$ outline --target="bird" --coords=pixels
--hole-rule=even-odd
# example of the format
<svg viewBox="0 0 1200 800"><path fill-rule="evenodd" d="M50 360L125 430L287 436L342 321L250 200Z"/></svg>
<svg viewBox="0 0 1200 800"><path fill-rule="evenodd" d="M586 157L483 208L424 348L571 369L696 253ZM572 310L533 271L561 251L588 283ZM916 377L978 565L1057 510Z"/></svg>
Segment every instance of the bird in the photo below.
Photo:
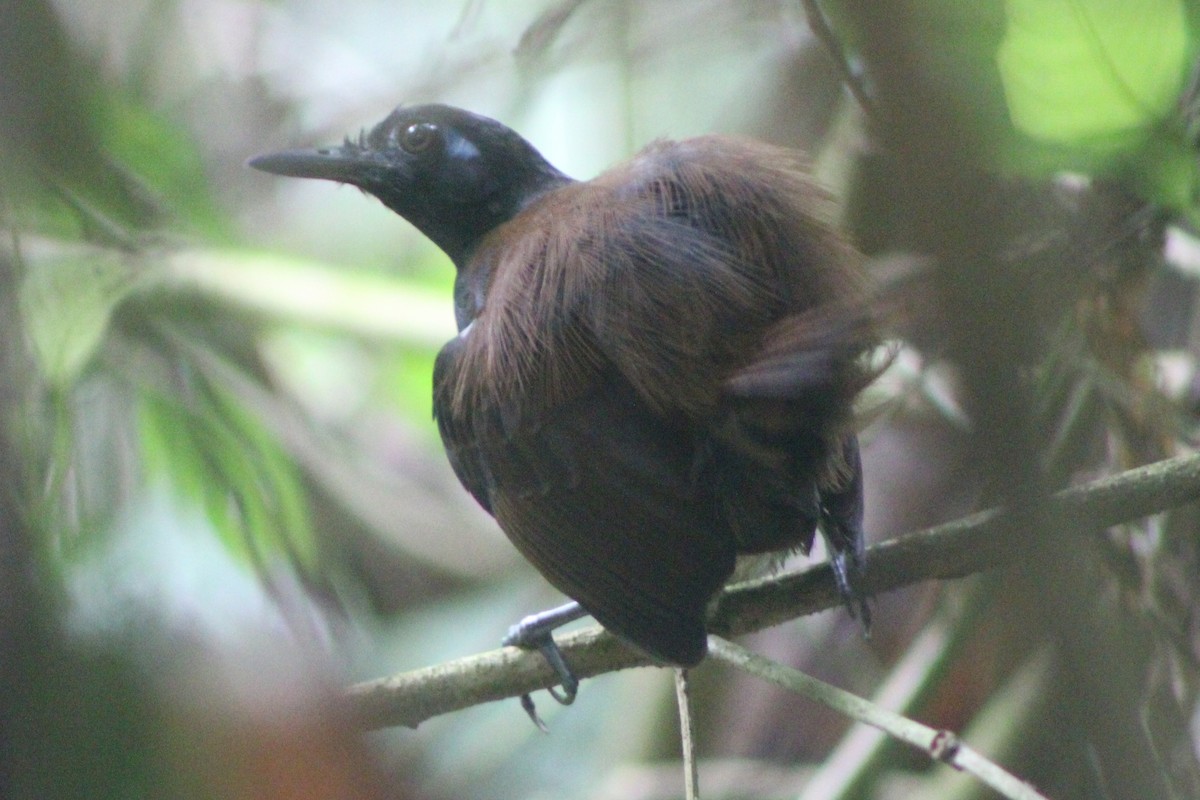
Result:
<svg viewBox="0 0 1200 800"><path fill-rule="evenodd" d="M831 221L835 205L796 151L730 135L653 141L633 157L590 180L574 180L553 166L524 137L494 119L442 104L401 105L375 126L336 146L287 150L252 158L249 166L275 175L329 180L359 187L413 225L447 255L456 269L453 300L458 333L438 352L433 373L433 413L451 466L463 485L542 575L575 603L524 619L505 641L543 648L571 697L576 686L547 632L559 622L586 614L658 663L689 668L706 656L708 606L740 562L810 551L818 529L825 538L838 591L851 614L869 627L870 611L864 586L863 476L853 404L878 371L871 366L878 339L863 257Z"/></svg>

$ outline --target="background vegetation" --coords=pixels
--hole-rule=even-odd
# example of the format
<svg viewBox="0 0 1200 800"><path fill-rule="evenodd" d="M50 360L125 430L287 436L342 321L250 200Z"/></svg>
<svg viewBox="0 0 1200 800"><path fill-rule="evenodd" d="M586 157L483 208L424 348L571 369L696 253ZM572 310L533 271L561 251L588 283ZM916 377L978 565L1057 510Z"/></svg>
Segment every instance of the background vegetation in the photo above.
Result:
<svg viewBox="0 0 1200 800"><path fill-rule="evenodd" d="M895 363L864 402L869 535L877 542L1001 502L1021 512L996 534L1010 567L879 595L870 641L837 609L748 637L753 649L951 731L1056 797L1200 797L1200 520L1193 506L1103 531L1046 511L1046 491L1195 449L1197 400L1196 10L1191 0L828 1L829 40L814 38L803 1L465 0L461 3L208 0L0 0L0 774L0 795L11 797L675 797L681 794L674 702L667 670L630 670L589 680L569 710L538 697L552 735L538 733L513 701L481 705L408 729L361 735L337 699L344 685L494 648L511 621L560 600L518 557L450 475L429 417L431 359L453 329L450 266L434 248L374 201L327 183L277 180L243 168L247 156L282 147L331 142L379 120L398 102L448 101L510 122L567 173L586 179L652 139L723 130L808 149L817 174L837 192L895 319ZM695 670L702 785L709 797L978 797L979 784L857 729L832 713L715 664Z"/></svg>

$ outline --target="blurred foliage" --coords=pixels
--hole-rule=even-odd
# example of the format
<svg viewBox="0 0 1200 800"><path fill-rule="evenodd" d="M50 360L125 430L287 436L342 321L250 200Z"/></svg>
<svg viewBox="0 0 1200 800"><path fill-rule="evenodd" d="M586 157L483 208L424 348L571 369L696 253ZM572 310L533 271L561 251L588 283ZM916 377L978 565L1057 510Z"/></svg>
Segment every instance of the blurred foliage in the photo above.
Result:
<svg viewBox="0 0 1200 800"><path fill-rule="evenodd" d="M328 686L493 647L509 621L554 600L454 483L429 422L429 374L437 347L453 333L449 264L405 225L359 193L267 178L240 167L255 152L340 138L382 117L397 101L441 100L510 121L567 172L586 178L652 138L726 130L808 149L820 175L847 196L863 240L879 252L904 248L905 187L888 186L887 153L871 152L872 122L846 98L828 53L809 33L800 3L669 0L464 0L463 4L361 3L0 0L0 320L0 485L4 493L0 535L0 797L678 796L669 677L649 670L590 681L572 709L546 709L554 736L539 737L513 703L468 711L366 746L337 711ZM1032 371L1049 484L1195 447L1197 407L1197 5L1187 0L986 0L911 0L905 29L918 35L922 68L981 144L980 182L995 199L997 228L1038 296L1048 354ZM878 598L878 631L868 644L836 613L760 635L762 649L864 694L902 677L898 665L919 660L936 679L911 690L911 713L995 743L1006 764L1064 798L1093 791L1086 745L1053 718L1070 688L1061 660L1046 668L1044 617L1035 589L1006 574ZM881 284L907 306L900 357L872 394L879 413L866 438L871 532L880 539L975 508L982 486L957 381L922 279L878 263ZM1096 612L1151 621L1148 724L1181 797L1195 779L1200 591L1195 510L1110 533ZM714 798L795 795L841 737L845 723L717 669L698 669L703 768ZM837 797L970 796L885 744L839 766ZM821 3L868 94L879 90L848 0ZM919 632L946 631L943 657L920 661L909 648Z"/></svg>
<svg viewBox="0 0 1200 800"><path fill-rule="evenodd" d="M1096 137L1139 131L1170 118L1176 110L1191 64L1183 2L1164 0L1135 7L1100 3L1057 4L1008 2L1006 31L997 58L1014 127L1030 137L1077 146Z"/></svg>
<svg viewBox="0 0 1200 800"><path fill-rule="evenodd" d="M1194 122L1184 115L1197 54L1195 26L1184 0L1161 0L1133 5L1096 2L1042 3L1009 1L1006 5L1006 29L997 56L1008 111L1018 138L1010 157L1015 167L1028 174L1045 174L1065 169L1080 169L1092 175L1124 178L1140 194L1179 213L1192 213L1198 196Z"/></svg>
<svg viewBox="0 0 1200 800"><path fill-rule="evenodd" d="M170 397L143 396L141 405L139 433L147 469L151 475L165 475L182 494L201 505L228 546L252 563L263 561L267 554L284 547L298 568L312 568L316 555L302 489L293 462L284 455L277 442L231 397L224 394L218 386L197 387L192 403L185 407Z"/></svg>
<svg viewBox="0 0 1200 800"><path fill-rule="evenodd" d="M50 389L69 390L92 360L106 336L113 311L131 291L135 291L139 273L124 254L101 250L94 250L85 254L25 261L26 271L19 291L22 318L26 321L26 332L43 378Z"/></svg>
<svg viewBox="0 0 1200 800"><path fill-rule="evenodd" d="M911 3L910 29L920 37L924 66L936 75L961 122L969 124L990 153L992 169L1039 179L1066 170L1123 180L1132 190L1179 213L1191 214L1196 200L1195 127L1193 108L1197 11L1194 3L1178 0L1123 3L1104 0L989 0L965 3L933 1ZM843 2L828 3L838 20ZM847 25L847 40L854 44L857 34Z"/></svg>
<svg viewBox="0 0 1200 800"><path fill-rule="evenodd" d="M199 145L191 138L193 134L178 121L145 104L145 98L118 87L111 87L100 96L104 105L93 115L99 122L100 145L116 163L137 179L141 189L161 208L174 226L210 240L227 238L231 233L227 215L219 208L206 175Z"/></svg>

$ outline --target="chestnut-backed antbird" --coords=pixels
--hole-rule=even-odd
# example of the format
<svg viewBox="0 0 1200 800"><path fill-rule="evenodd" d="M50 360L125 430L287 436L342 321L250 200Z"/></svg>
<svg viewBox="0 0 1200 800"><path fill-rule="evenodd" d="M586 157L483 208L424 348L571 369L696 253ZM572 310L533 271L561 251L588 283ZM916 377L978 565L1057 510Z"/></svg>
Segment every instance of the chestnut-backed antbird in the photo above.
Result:
<svg viewBox="0 0 1200 800"><path fill-rule="evenodd" d="M659 661L689 667L706 655L706 610L713 595L732 575L738 555L809 549L818 527L827 541L838 588L850 611L868 622L862 586L862 475L851 406L872 375L868 357L876 342L858 253L829 225L830 200L808 177L797 153L723 135L652 143L629 161L589 181L574 181L552 166L524 138L492 119L443 105L402 106L365 134L338 146L261 155L249 165L279 175L333 180L358 186L414 225L446 253L457 268L453 303L459 332L438 354L434 372L434 413L449 460L462 483L544 576L607 628Z"/></svg>

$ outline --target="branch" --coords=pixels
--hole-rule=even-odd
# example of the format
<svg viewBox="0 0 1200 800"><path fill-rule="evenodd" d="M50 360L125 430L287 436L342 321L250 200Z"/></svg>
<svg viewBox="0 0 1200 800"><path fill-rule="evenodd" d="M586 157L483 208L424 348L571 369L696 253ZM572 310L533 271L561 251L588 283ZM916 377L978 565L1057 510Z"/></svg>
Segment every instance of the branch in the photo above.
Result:
<svg viewBox="0 0 1200 800"><path fill-rule="evenodd" d="M393 726L415 727L426 719L482 703L523 695L555 684L556 677L539 654L509 647L357 685L348 689L352 712L363 727L371 729ZM1003 537L1004 513L994 509L880 543L868 549L865 587L872 593L881 593L928 580L956 578L1021 560L1018 537ZM1163 461L1056 493L1046 500L1047 511L1068 514L1077 523L1072 529L1105 529L1200 499L1200 456L1186 456ZM835 606L840 603L828 564L732 586L721 594L709 622L710 631L724 637L741 635ZM574 673L581 679L632 667L652 665L652 661L595 625L561 637L559 644Z"/></svg>
<svg viewBox="0 0 1200 800"><path fill-rule="evenodd" d="M710 637L710 653L713 658L821 703L847 717L880 729L894 738L923 751L931 758L972 775L1004 796L1013 800L1047 800L1032 787L969 747L950 731L933 729L810 676L757 655L746 649L717 637Z"/></svg>
<svg viewBox="0 0 1200 800"><path fill-rule="evenodd" d="M815 0L801 0L809 27L814 36L826 49L831 59L834 63L851 95L857 102L867 118L871 120L876 114L872 100L863 80L861 72L853 67L841 41L831 27L824 13Z"/></svg>

